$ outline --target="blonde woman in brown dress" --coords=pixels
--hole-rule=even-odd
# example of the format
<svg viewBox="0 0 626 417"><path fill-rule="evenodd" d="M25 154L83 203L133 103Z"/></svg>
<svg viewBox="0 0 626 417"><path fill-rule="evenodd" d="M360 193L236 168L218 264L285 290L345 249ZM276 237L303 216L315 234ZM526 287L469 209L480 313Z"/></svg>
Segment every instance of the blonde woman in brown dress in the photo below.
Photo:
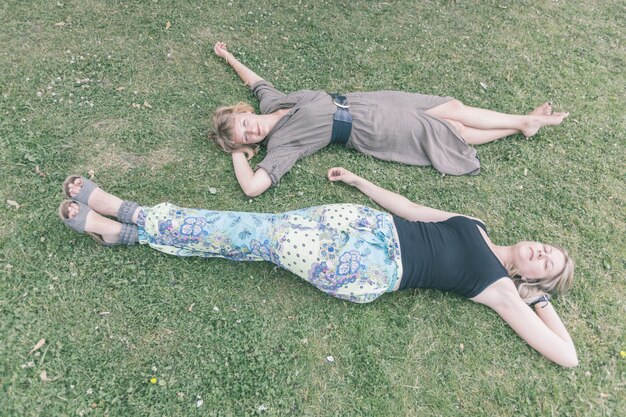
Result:
<svg viewBox="0 0 626 417"><path fill-rule="evenodd" d="M518 133L531 138L542 126L559 125L570 113L553 113L551 103L544 103L527 115L511 115L468 106L453 98L392 91L349 93L344 96L331 95L325 92L305 90L287 94L280 92L234 57L221 41L214 46L214 53L225 60L251 89L260 102L261 114L256 114L250 105L242 103L217 109L213 117L214 130L209 135L221 149L232 154L234 170L238 181L245 194L251 197L260 195L271 186L276 185L284 174L301 158L312 154L332 143L337 143L379 159L420 166L432 166L440 172L451 175L477 174L481 166L472 145L483 144ZM248 161L257 151L259 144L267 145L267 155L253 170Z"/></svg>

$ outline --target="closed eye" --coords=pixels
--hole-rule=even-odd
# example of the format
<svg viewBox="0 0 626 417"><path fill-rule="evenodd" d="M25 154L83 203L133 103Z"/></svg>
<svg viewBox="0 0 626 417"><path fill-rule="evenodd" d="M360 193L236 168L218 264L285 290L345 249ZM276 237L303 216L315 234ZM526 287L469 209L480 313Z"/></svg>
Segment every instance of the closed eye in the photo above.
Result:
<svg viewBox="0 0 626 417"><path fill-rule="evenodd" d="M244 133L242 137L242 142L244 142L244 143L248 141L247 134L248 133ZM241 122L244 132L245 132L247 125L247 121L245 120L243 120L242 123Z"/></svg>

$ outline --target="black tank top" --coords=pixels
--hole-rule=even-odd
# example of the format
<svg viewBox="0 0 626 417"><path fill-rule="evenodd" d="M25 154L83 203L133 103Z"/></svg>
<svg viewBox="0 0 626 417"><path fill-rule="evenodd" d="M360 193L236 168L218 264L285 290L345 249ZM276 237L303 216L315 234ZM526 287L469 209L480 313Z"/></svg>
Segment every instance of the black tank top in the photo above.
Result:
<svg viewBox="0 0 626 417"><path fill-rule="evenodd" d="M480 222L464 216L456 216L441 222L414 222L393 216L400 243L403 272L399 290L411 288L429 288L455 292L469 299L479 294L492 283L503 277L508 277L508 273L487 244L477 227L478 225L487 233L485 226Z"/></svg>

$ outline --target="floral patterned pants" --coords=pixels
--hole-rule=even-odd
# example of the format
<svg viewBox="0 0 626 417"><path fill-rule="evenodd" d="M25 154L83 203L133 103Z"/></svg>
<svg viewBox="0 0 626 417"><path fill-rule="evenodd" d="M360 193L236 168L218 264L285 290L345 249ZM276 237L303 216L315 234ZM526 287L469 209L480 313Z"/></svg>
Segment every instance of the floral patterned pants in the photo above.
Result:
<svg viewBox="0 0 626 417"><path fill-rule="evenodd" d="M239 261L269 261L303 278L319 289L333 296L359 303L369 302L386 292L392 291L402 272L400 249L391 215L364 206L348 204L324 205L278 214L219 211L183 208L167 203L150 207L143 207L139 216L139 241L163 252L179 256L219 257Z"/></svg>

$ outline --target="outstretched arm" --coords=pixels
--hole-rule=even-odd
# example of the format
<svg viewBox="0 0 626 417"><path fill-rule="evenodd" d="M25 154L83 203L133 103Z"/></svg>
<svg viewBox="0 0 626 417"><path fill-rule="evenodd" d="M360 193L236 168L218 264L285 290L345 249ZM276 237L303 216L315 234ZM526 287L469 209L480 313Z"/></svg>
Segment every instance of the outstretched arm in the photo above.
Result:
<svg viewBox="0 0 626 417"><path fill-rule="evenodd" d="M433 222L446 220L459 214L444 211L419 205L398 194L385 189L370 182L344 168L336 167L328 170L328 179L331 181L341 181L347 184L355 187L385 209L398 216L411 221L420 221Z"/></svg>
<svg viewBox="0 0 626 417"><path fill-rule="evenodd" d="M261 194L269 188L272 184L271 178L267 172L260 167L256 172L252 170L244 152L233 152L232 155L233 165L236 177L244 193L249 197L255 197Z"/></svg>
<svg viewBox="0 0 626 417"><path fill-rule="evenodd" d="M263 79L247 67L234 57L234 55L227 50L225 43L220 41L215 44L214 49L215 54L219 57L223 58L235 71L244 82L246 85L250 86Z"/></svg>
<svg viewBox="0 0 626 417"><path fill-rule="evenodd" d="M492 308L510 325L512 329L532 347L548 359L560 365L567 367L573 367L578 365L576 349L570 336L555 310L549 302L535 304L534 310L526 305L520 297L512 281L508 279L501 279L490 286L473 299Z"/></svg>

